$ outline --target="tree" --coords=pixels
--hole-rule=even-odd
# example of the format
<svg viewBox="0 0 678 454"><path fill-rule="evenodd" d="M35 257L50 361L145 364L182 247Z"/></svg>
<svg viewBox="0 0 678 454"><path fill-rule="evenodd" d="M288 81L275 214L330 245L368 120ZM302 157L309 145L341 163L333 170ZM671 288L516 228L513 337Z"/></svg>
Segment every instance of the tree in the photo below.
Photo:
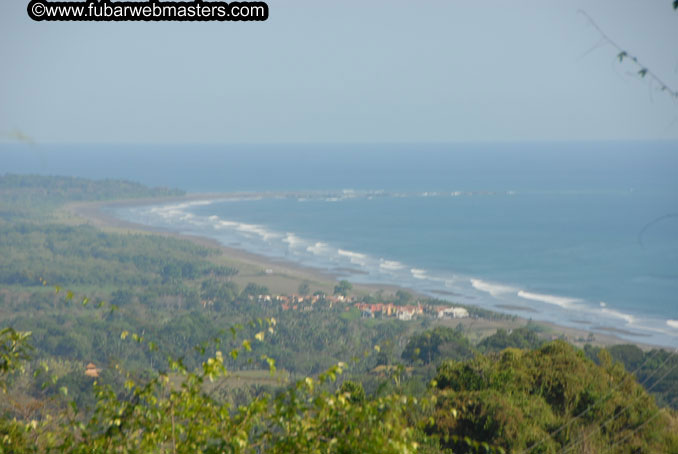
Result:
<svg viewBox="0 0 678 454"><path fill-rule="evenodd" d="M332 392L333 384L347 366L340 362L315 377L305 377L273 396L264 392L235 410L209 393L205 383L224 379L227 372L222 351L216 351L191 372L181 361L170 359L168 371L145 379L124 378L124 392L117 392L109 385L94 383L93 388L96 404L91 414L80 413L75 403L58 414L56 410L52 413L58 423L43 424L35 420L23 421L0 416L0 452L105 453L109 452L140 453L217 453L252 454L262 452L279 453L338 453L361 452L379 454L413 454L418 450L413 431L407 416L416 405L415 399L394 393L368 400L360 384L348 382L337 391ZM15 332L2 330L0 337L9 347L0 349L1 357L17 358L17 339ZM253 339L245 339L239 348L230 351L230 357L237 358L239 353L250 350ZM144 344L142 337L124 331L120 337ZM8 364L7 370L15 369L17 364L13 358ZM275 367L273 359L264 357L274 373ZM273 328L275 323L268 319L268 327Z"/></svg>
<svg viewBox="0 0 678 454"><path fill-rule="evenodd" d="M28 342L31 332L25 332L17 331L10 327L0 330L0 387L5 390L5 380L7 376L22 368L23 362L30 358L29 354L32 348Z"/></svg>
<svg viewBox="0 0 678 454"><path fill-rule="evenodd" d="M349 294L347 293L353 289L352 285L349 281L345 280L341 280L334 288L334 294L337 295L337 294L341 295L345 297Z"/></svg>
<svg viewBox="0 0 678 454"><path fill-rule="evenodd" d="M439 367L434 383L439 392L435 412L426 432L441 437L441 447L460 452L578 453L583 452L677 452L678 438L671 426L676 421L669 411L659 409L650 395L618 364L613 364L609 357L598 366L573 347L560 340L543 345L539 350L526 351L510 348L499 354L480 356L465 362L446 361ZM476 449L470 449L468 439L479 445Z"/></svg>
<svg viewBox="0 0 678 454"><path fill-rule="evenodd" d="M395 303L399 305L406 305L410 303L413 299L413 298L412 294L402 290L398 290L395 294L396 299Z"/></svg>
<svg viewBox="0 0 678 454"><path fill-rule="evenodd" d="M260 285L253 283L249 283L241 293L241 297L245 297L263 295L269 294L269 290L266 286Z"/></svg>
<svg viewBox="0 0 678 454"><path fill-rule="evenodd" d="M454 359L463 359L472 356L472 348L467 338L459 331L453 328L441 327L437 327L412 336L409 340L402 354L402 358L411 362L422 362L425 364L429 364L443 357Z"/></svg>
<svg viewBox="0 0 678 454"><path fill-rule="evenodd" d="M304 296L308 295L310 292L310 286L308 282L306 280L299 285L298 290L299 295Z"/></svg>
<svg viewBox="0 0 678 454"><path fill-rule="evenodd" d="M176 282L181 279L182 275L182 268L178 264L174 263L169 263L163 267L161 273L164 283L172 283Z"/></svg>
<svg viewBox="0 0 678 454"><path fill-rule="evenodd" d="M216 303L230 303L234 301L239 293L239 290L236 284L232 282L220 282L213 279L209 279L202 282L201 287L200 295L202 299L215 302Z"/></svg>
<svg viewBox="0 0 678 454"><path fill-rule="evenodd" d="M345 380L342 384L339 390L339 394L348 394L348 398L351 402L356 403L361 403L365 401L366 397L365 392L363 386L360 382L356 382L351 380Z"/></svg>
<svg viewBox="0 0 678 454"><path fill-rule="evenodd" d="M479 350L486 352L493 351L500 351L510 347L524 349L533 349L539 347L543 342L534 331L526 327L522 327L513 330L510 334L504 329L500 329L494 334L482 340L478 345Z"/></svg>
<svg viewBox="0 0 678 454"><path fill-rule="evenodd" d="M113 292L111 298L111 303L117 306L121 307L128 304L132 302L134 298L134 295L132 291L125 289L120 289Z"/></svg>

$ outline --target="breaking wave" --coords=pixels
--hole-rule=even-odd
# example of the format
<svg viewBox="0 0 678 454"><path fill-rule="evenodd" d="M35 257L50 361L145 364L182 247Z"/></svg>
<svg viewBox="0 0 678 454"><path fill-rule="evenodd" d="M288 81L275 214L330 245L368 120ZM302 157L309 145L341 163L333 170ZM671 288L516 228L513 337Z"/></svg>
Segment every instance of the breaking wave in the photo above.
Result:
<svg viewBox="0 0 678 454"><path fill-rule="evenodd" d="M517 293L519 297L530 300L542 302L559 306L565 308L571 308L574 303L581 302L582 300L575 298L571 298L553 295L535 293L521 290Z"/></svg>
<svg viewBox="0 0 678 454"><path fill-rule="evenodd" d="M282 259L332 272L339 273L355 283L373 283L400 286L434 297L520 315L511 308L529 306L539 319L564 324L575 315L578 320L585 319L592 330L597 326L616 326L622 321L627 325L642 332L656 332L672 338L678 329L678 320L654 320L616 310L613 304L588 302L582 299L525 290L519 287L455 273L450 270L440 270L426 269L387 257L380 257L338 246L317 238L306 238L292 232L278 231L261 224L242 222L226 219L215 214L201 215L191 212L192 208L209 205L217 200L202 200L155 206L146 206L118 209L117 214L128 220L152 226L200 236L212 237L227 246L234 245L247 251L272 258ZM346 198L355 197L354 193L347 191L339 197ZM429 192L428 197L440 195Z"/></svg>
<svg viewBox="0 0 678 454"><path fill-rule="evenodd" d="M397 261L388 260L382 259L380 259L380 268L385 269L383 270L396 271L401 270L405 268L405 265Z"/></svg>
<svg viewBox="0 0 678 454"><path fill-rule="evenodd" d="M515 293L518 291L516 288L504 285L486 282L479 279L472 278L470 281L473 287L478 290L488 293L493 296L496 297L500 296L504 294Z"/></svg>

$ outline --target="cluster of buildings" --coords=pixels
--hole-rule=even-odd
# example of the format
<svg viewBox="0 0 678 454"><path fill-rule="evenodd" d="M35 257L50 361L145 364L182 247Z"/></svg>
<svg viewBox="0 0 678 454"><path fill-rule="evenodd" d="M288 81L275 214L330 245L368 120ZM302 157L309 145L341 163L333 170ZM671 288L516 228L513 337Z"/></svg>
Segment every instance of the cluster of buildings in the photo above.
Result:
<svg viewBox="0 0 678 454"><path fill-rule="evenodd" d="M458 319L470 317L468 310L462 307L423 305L419 303L412 305L399 305L392 303L370 303L359 301L354 297L348 297L337 295L314 294L305 296L299 295L260 295L251 298L261 304L276 304L284 311L291 310L305 312L312 311L317 304L321 303L326 307L331 308L335 305L340 304L347 310L352 306L359 309L363 318L384 318L391 317L407 321L425 314L431 317L440 318L453 318Z"/></svg>
<svg viewBox="0 0 678 454"><path fill-rule="evenodd" d="M425 313L421 304L413 305L405 305L401 306L390 303L378 303L374 304L366 303L356 303L354 306L360 310L363 318L373 318L378 315L382 317L396 317L401 320L411 320L417 316Z"/></svg>
<svg viewBox="0 0 678 454"><path fill-rule="evenodd" d="M416 304L418 305L396 305L392 303L378 303L374 304L366 303L355 303L355 307L359 309L363 317L368 318L373 318L377 316L386 317L395 317L401 320L411 320L417 316L426 313L434 316L438 318L466 318L470 316L468 310L462 307L434 306Z"/></svg>
<svg viewBox="0 0 678 454"><path fill-rule="evenodd" d="M344 304L355 302L355 297L345 297L342 295L337 295L331 296L323 294L305 295L293 295L289 296L283 295L258 295L255 300L259 303L279 304L282 310L297 310L308 311L312 310L314 305L321 302L325 304L329 304L330 308L339 303Z"/></svg>

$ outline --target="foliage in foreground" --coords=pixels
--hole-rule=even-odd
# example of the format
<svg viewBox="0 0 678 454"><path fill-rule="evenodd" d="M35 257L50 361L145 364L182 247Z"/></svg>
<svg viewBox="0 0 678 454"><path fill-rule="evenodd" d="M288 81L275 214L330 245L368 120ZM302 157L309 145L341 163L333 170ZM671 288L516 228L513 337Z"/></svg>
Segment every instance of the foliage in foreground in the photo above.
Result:
<svg viewBox="0 0 678 454"><path fill-rule="evenodd" d="M413 431L406 417L417 402L413 398L393 393L375 399L366 399L359 385L350 384L333 391L333 383L346 367L342 362L315 378L307 377L274 396L265 394L238 408L233 408L211 396L206 385L227 375L223 353L217 350L195 371L188 371L180 361L170 361L170 369L145 382L138 383L129 377L125 383L125 392L116 394L110 386L94 383L96 406L92 415L81 415L74 404L60 415L52 415L40 420L23 421L0 417L0 453L47 452L74 453L223 453L314 453L318 452L409 453L417 450ZM2 334L0 358L6 366L2 372L3 383L8 373L15 372L25 347L27 335L6 329ZM245 340L240 347L228 353L232 358L251 349L249 340ZM143 344L141 336L124 333L122 337L129 337ZM255 336L256 341L262 341L267 331L263 330ZM262 358L268 361L274 371L273 360ZM268 324L271 331L274 320Z"/></svg>
<svg viewBox="0 0 678 454"><path fill-rule="evenodd" d="M633 371L636 378L656 399L660 406L669 406L674 409L678 409L678 355L664 349L655 349L644 351L632 344L611 346L607 349L614 360L623 363L627 371ZM597 362L600 348L587 345L584 350L588 357ZM657 372L665 369L666 373Z"/></svg>
<svg viewBox="0 0 678 454"><path fill-rule="evenodd" d="M168 370L142 381L124 374L124 390L115 392L112 386L94 382L93 390L96 402L93 412L80 412L75 404L35 419L0 417L0 453L47 452L70 453L262 453L355 453L453 452L458 453L589 453L594 452L633 453L678 452L678 419L670 410L658 408L652 398L618 362L613 364L606 350L601 353L599 366L566 343L557 340L532 351L510 349L460 362L443 361L427 397L418 399L398 391L398 387L376 396L366 396L360 383L346 380L339 388L334 382L347 366L341 362L314 378L307 377L273 394L264 393L237 407L220 400L213 384L229 374L225 366L225 357L237 358L270 335L276 321L260 322L261 331L224 355L220 350L220 342L201 347L212 351L196 370L190 371L179 361L170 360ZM18 373L28 352L28 334L6 329L0 333L0 381L5 385L9 376ZM155 348L140 336L123 332L121 338L132 339L143 348ZM274 361L264 355L261 359L275 371Z"/></svg>
<svg viewBox="0 0 678 454"><path fill-rule="evenodd" d="M466 362L447 361L440 366L435 381L438 398L434 416L427 429L430 434L439 437L442 446L458 452L479 452L469 440L485 442L491 452L577 453L607 452L618 453L643 453L678 452L678 422L670 410L658 408L653 399L619 363L613 363L607 351L602 352L599 365L588 359L583 352L561 341L554 341L532 352L510 348L500 353L481 356Z"/></svg>

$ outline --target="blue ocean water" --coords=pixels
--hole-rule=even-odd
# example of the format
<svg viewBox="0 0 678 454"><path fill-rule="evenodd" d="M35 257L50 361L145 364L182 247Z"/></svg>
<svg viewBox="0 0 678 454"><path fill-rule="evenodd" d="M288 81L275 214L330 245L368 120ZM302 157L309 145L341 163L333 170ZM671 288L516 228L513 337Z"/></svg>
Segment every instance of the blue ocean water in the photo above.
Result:
<svg viewBox="0 0 678 454"><path fill-rule="evenodd" d="M98 178L125 178L151 185L180 187L192 192L244 192L243 196L222 197L216 200L136 207L118 211L118 215L135 221L219 239L226 245L339 273L354 282L381 282L401 285L445 299L594 330L616 329L622 335L637 341L674 345L678 336L678 144L657 142L613 143L587 143L351 145L146 146L134 145L0 145L1 171L76 175Z"/></svg>

